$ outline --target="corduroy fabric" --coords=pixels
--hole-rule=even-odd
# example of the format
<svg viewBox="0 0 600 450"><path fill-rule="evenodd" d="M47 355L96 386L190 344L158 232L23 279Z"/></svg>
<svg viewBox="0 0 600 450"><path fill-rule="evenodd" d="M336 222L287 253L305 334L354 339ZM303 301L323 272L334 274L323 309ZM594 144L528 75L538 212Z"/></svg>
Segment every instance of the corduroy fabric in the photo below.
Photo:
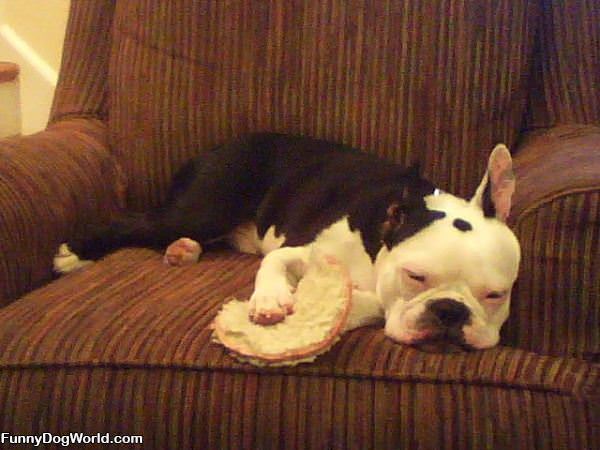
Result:
<svg viewBox="0 0 600 450"><path fill-rule="evenodd" d="M390 1L248 2L73 0L51 128L45 133L0 143L0 293L10 299L49 279L52 255L57 245L89 220L104 220L120 203L124 187L115 155L133 186L126 195L130 206L140 209L160 202L171 174L190 156L246 131L269 130L307 134L357 146L403 163L421 160L426 174L447 189L470 195L479 179L490 147L501 139L510 145L519 137L527 101L536 127L566 121L594 121L596 102L586 96L597 73L582 71L597 62L595 7L590 1L574 3L551 23L547 19L561 9L553 3L538 16L537 2ZM518 187L513 221L524 244L524 270L503 342L511 346L460 355L430 355L391 343L376 327L353 331L314 364L293 369L259 370L236 362L210 340L209 324L223 299L230 295L248 296L259 259L230 253L206 254L198 265L180 269L163 267L158 253L144 250L123 250L84 271L64 277L0 310L0 431L21 434L85 432L145 435L144 448L491 448L496 449L593 448L600 440L599 366L590 362L598 355L598 200L594 130L549 130L541 140L527 140L517 155ZM534 31L543 29L548 50L556 39L556 58L547 60L550 50L533 54ZM568 55L568 42L576 42L585 54ZM532 92L529 86L539 79L544 87ZM104 119L66 121L81 116Z"/></svg>
<svg viewBox="0 0 600 450"><path fill-rule="evenodd" d="M539 32L537 36L537 46L538 56L535 61L531 100L528 122L530 128L551 127L562 124L593 124L600 125L600 3L596 0L539 0L542 6Z"/></svg>
<svg viewBox="0 0 600 450"><path fill-rule="evenodd" d="M510 318L504 329L504 343L546 354L577 356L600 362L600 279L597 275L600 270L600 147L600 127L569 125L533 133L525 137L515 159L515 168L518 184L514 199L512 223L522 247L522 261L518 281L514 289Z"/></svg>
<svg viewBox="0 0 600 450"><path fill-rule="evenodd" d="M490 351L448 355L431 355L395 344L383 337L382 329L366 328L352 332L316 363L295 368L262 370L236 362L219 346L211 343L209 326L224 298L230 295L248 296L259 259L230 252L208 254L195 267L167 268L156 251L130 249L119 251L96 264L32 293L0 311L0 386L1 430L17 434L51 432L63 435L75 429L91 433L142 434L145 438L144 448L489 448L588 448L598 437L597 422L600 368L575 359L544 357L523 351L500 347Z"/></svg>
<svg viewBox="0 0 600 450"><path fill-rule="evenodd" d="M90 117L106 119L107 115L107 79L113 12L116 0L72 0L63 50L61 69L51 112L50 123L69 117Z"/></svg>
<svg viewBox="0 0 600 450"><path fill-rule="evenodd" d="M507 0L492 2L470 2L446 0L424 2L396 1L292 1L174 2L134 0L118 3L115 9L112 56L109 76L111 141L131 181L128 204L139 210L161 202L174 171L189 157L247 131L267 130L318 137L356 146L406 164L419 160L426 175L446 190L472 195L483 172L490 149L500 140L512 145L521 126L527 95L536 8L534 2Z"/></svg>
<svg viewBox="0 0 600 450"><path fill-rule="evenodd" d="M143 445L122 447L149 450L180 449L190 450L247 449L355 449L359 450L406 449L424 450L445 449L541 450L546 449L594 449L600 437L598 433L597 406L593 401L584 402L551 391L529 390L525 391L500 387L445 383L407 383L351 377L290 376L275 372L262 374L239 371L209 371L183 368L113 367L32 367L24 369L0 369L0 390L5 396L0 407L11 412L0 417L1 430L16 435L37 435L46 432L64 436L78 429L90 434L141 435L145 439ZM85 445L86 449L113 448L104 446ZM61 449L61 445L48 445L45 449ZM34 449L33 445L12 448Z"/></svg>
<svg viewBox="0 0 600 450"><path fill-rule="evenodd" d="M600 362L600 279L598 275L600 268L600 189L592 193L576 193L562 196L541 204L520 218L516 230L522 245L522 263L518 281L513 291L514 301L511 306L511 316L505 328L510 335L509 342L545 354L577 356Z"/></svg>
<svg viewBox="0 0 600 450"><path fill-rule="evenodd" d="M114 159L107 149L107 136L105 123L93 120L75 119L58 123L45 131L28 137L7 139L0 142L0 304L4 305L33 288L52 279L51 262L59 243L64 241L76 231L90 222L106 220L111 212L124 203L124 178Z"/></svg>
<svg viewBox="0 0 600 450"><path fill-rule="evenodd" d="M600 187L600 126L574 124L555 127L522 134L520 146L515 149L514 167L517 180L517 188L512 200L511 225L515 224L522 215L535 208L541 203L557 197L583 191L597 191Z"/></svg>

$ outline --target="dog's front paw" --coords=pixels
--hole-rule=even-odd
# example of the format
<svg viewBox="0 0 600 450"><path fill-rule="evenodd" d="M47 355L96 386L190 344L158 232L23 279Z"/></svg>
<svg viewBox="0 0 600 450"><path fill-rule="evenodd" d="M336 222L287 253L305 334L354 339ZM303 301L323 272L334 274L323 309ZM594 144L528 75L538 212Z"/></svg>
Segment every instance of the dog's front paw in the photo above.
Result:
<svg viewBox="0 0 600 450"><path fill-rule="evenodd" d="M258 289L254 292L250 299L250 311L249 315L251 320L256 323L262 325L272 325L284 320L286 315L293 313L295 300L291 288L285 283L279 286L270 286L266 288Z"/></svg>
<svg viewBox="0 0 600 450"><path fill-rule="evenodd" d="M58 251L53 260L53 267L55 272L61 274L66 274L84 267L92 263L94 261L84 260L80 259L77 254L73 253L67 244L63 242L59 247Z"/></svg>
<svg viewBox="0 0 600 450"><path fill-rule="evenodd" d="M197 262L202 251L201 245L196 241L186 237L176 240L167 247L163 260L165 264L172 266L180 266L189 265Z"/></svg>

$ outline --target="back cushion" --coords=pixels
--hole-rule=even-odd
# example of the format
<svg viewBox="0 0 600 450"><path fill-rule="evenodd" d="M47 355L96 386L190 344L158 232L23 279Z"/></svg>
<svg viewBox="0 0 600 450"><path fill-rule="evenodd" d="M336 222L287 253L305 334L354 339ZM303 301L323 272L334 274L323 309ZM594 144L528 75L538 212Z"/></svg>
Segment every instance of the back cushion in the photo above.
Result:
<svg viewBox="0 0 600 450"><path fill-rule="evenodd" d="M535 69L536 75L533 80L528 126L534 129L565 124L593 124L600 125L600 3L596 0L564 0L560 1L542 0L543 5L538 36L539 54L535 61Z"/></svg>
<svg viewBox="0 0 600 450"><path fill-rule="evenodd" d="M498 140L513 144L524 117L536 10L527 0L502 0L491 2L447 0L429 1L364 1L328 0L304 1L216 1L184 0L174 1L130 0L116 4L109 78L109 121L113 147L129 177L129 205L137 210L161 203L173 173L187 159L244 132L267 130L313 136L353 145L405 164L420 161L424 174L443 188L462 195L472 194L483 172L489 150Z"/></svg>

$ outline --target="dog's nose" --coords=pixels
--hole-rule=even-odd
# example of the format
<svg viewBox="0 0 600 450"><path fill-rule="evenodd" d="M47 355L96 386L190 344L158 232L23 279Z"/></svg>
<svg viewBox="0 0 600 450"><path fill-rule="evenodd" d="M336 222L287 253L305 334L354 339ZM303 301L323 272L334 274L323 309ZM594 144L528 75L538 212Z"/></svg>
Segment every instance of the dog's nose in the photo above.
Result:
<svg viewBox="0 0 600 450"><path fill-rule="evenodd" d="M460 328L470 319L470 311L464 304L455 300L447 298L438 299L432 300L428 303L427 310L439 320L442 325L448 328Z"/></svg>

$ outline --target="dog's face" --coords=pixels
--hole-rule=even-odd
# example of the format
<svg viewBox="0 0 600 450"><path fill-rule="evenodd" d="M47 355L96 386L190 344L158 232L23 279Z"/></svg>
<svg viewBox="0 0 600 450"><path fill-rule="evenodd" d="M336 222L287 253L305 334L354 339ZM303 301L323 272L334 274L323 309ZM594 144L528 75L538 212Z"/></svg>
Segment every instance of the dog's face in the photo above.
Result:
<svg viewBox="0 0 600 450"><path fill-rule="evenodd" d="M425 197L424 205L430 218L421 230L391 247L384 247L376 258L377 292L384 304L386 319L385 332L387 336L401 343L418 345L427 350L451 351L461 348L488 348L498 344L500 328L508 316L512 286L517 276L520 258L520 249L517 239L505 223L510 207L510 199L515 187L511 157L506 147L500 145L495 148L490 157L487 171L474 197L469 201L444 193Z"/></svg>

